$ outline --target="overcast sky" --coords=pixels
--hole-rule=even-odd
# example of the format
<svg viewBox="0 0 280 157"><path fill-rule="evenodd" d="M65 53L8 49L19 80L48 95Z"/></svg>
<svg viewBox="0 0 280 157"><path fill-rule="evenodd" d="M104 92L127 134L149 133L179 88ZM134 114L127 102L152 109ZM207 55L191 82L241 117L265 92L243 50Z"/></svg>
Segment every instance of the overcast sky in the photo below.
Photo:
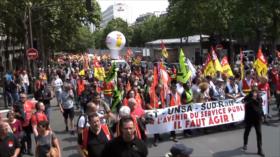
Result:
<svg viewBox="0 0 280 157"><path fill-rule="evenodd" d="M109 6L114 4L115 3L125 3L128 7L129 16L128 17L128 22L130 23L134 22L139 15L144 14L148 12L161 11L166 11L166 10L168 6L168 0L97 0L99 3L102 11L106 10Z"/></svg>

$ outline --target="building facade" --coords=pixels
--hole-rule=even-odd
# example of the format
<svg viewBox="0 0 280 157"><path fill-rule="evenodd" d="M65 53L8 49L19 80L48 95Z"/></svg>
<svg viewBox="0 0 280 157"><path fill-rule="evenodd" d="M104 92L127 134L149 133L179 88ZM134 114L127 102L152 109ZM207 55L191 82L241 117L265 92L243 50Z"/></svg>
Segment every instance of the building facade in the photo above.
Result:
<svg viewBox="0 0 280 157"><path fill-rule="evenodd" d="M117 3L115 4L110 6L103 12L102 13L102 18L101 25L100 23L101 28L105 28L110 21L114 19L119 18L123 19L124 21L128 21L128 14L129 16L128 10L128 6L126 4L122 3Z"/></svg>
<svg viewBox="0 0 280 157"><path fill-rule="evenodd" d="M162 57L161 50L161 43L163 42L169 54L167 61L171 63L176 62L178 62L180 48L182 48L184 52L186 57L190 59L193 63L198 65L203 63L203 61L207 55L209 46L205 45L205 42L208 42L210 36L206 35L193 35L195 36L191 36L180 38L164 39L160 39L146 43L145 46L150 49L150 59L153 60L158 60Z"/></svg>

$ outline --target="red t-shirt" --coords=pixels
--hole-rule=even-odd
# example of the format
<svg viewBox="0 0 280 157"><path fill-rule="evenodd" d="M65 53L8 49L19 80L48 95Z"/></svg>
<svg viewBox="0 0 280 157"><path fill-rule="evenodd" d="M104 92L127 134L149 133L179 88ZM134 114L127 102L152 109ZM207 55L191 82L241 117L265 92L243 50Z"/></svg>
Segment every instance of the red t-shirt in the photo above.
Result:
<svg viewBox="0 0 280 157"><path fill-rule="evenodd" d="M258 85L258 89L262 91L268 91L270 88L268 83L259 83Z"/></svg>
<svg viewBox="0 0 280 157"><path fill-rule="evenodd" d="M37 125L39 122L44 121L48 121L47 116L46 117L45 113L41 112L37 112L33 114L31 120L32 126L35 125Z"/></svg>
<svg viewBox="0 0 280 157"><path fill-rule="evenodd" d="M22 125L20 120L14 119L16 120L12 123L9 123L10 126L12 130L14 135L18 138L19 137L22 130Z"/></svg>
<svg viewBox="0 0 280 157"><path fill-rule="evenodd" d="M22 125L24 127L28 126L31 118L32 116L32 112L35 108L35 104L36 102L32 100L26 100L24 103L24 111L26 115L25 114L25 119Z"/></svg>

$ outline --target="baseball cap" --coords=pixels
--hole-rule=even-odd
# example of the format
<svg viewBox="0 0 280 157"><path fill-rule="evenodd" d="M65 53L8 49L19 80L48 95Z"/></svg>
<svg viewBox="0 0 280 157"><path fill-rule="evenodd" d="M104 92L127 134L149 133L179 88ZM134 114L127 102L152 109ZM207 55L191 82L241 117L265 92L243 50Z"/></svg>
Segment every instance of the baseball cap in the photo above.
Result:
<svg viewBox="0 0 280 157"><path fill-rule="evenodd" d="M190 148L186 146L183 144L176 144L172 146L170 150L170 151L173 156L180 155L188 155L192 154L193 150L193 148Z"/></svg>

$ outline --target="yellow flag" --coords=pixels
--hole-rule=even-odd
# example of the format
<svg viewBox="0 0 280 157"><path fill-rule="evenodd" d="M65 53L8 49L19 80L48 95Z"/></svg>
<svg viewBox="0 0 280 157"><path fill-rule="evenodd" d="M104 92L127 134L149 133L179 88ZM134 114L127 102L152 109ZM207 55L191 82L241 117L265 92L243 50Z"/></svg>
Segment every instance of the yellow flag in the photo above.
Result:
<svg viewBox="0 0 280 157"><path fill-rule="evenodd" d="M261 49L260 47L257 54L257 59L254 64L254 68L256 69L258 76L267 76L268 66L267 68L267 63L266 59L265 59Z"/></svg>
<svg viewBox="0 0 280 157"><path fill-rule="evenodd" d="M166 58L168 58L168 52L162 40L161 42L162 56Z"/></svg>
<svg viewBox="0 0 280 157"><path fill-rule="evenodd" d="M94 77L100 81L103 81L105 77L105 71L103 67L101 66L97 60L94 60L94 64L93 62L94 66Z"/></svg>
<svg viewBox="0 0 280 157"><path fill-rule="evenodd" d="M222 73L225 74L226 74L227 77L234 76L231 68L228 61L228 57L226 56L224 56L221 62L222 69Z"/></svg>
<svg viewBox="0 0 280 157"><path fill-rule="evenodd" d="M83 69L79 72L79 76L84 76L85 74L85 70Z"/></svg>
<svg viewBox="0 0 280 157"><path fill-rule="evenodd" d="M103 67L98 67L94 68L94 77L100 81L104 81L105 75L105 71Z"/></svg>
<svg viewBox="0 0 280 157"><path fill-rule="evenodd" d="M213 48L214 47L211 47L211 51L212 61L214 65L214 67L217 73L217 71L223 72L222 71L222 67L220 62Z"/></svg>
<svg viewBox="0 0 280 157"><path fill-rule="evenodd" d="M243 57L243 52L244 51L240 50L240 68L241 78L243 81L245 74L244 75L244 70Z"/></svg>
<svg viewBox="0 0 280 157"><path fill-rule="evenodd" d="M203 68L203 72L204 76L215 76L216 75L216 71L210 55L209 52L205 63L205 64Z"/></svg>

